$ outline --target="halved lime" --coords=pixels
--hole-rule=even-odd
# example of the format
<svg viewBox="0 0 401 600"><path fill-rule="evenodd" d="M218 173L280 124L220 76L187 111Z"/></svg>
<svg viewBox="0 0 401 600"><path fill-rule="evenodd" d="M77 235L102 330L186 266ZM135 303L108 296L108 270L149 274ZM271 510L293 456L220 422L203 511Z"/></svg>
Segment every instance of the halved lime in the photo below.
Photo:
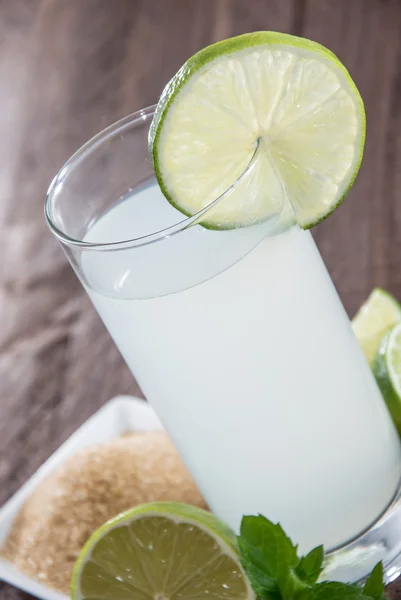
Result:
<svg viewBox="0 0 401 600"><path fill-rule="evenodd" d="M255 596L239 561L235 534L213 515L201 509L178 503L165 503L161 502L139 506L110 521L94 533L82 551L74 569L72 584L72 599L130 600L202 600L206 598L224 600L254 600Z"/></svg>
<svg viewBox="0 0 401 600"><path fill-rule="evenodd" d="M357 175L362 157L365 137L365 114L362 99L347 70L334 54L319 44L299 37L273 32L257 32L243 35L217 43L202 50L189 59L167 85L158 103L149 136L149 147L159 184L167 199L184 214L193 215L210 204L234 183L251 163L250 170L224 200L205 216L205 224L213 228L228 228L242 226L261 221L275 212L292 206L297 221L304 228L311 227L327 217L342 201Z"/></svg>
<svg viewBox="0 0 401 600"><path fill-rule="evenodd" d="M372 369L383 396L397 429L401 434L401 323L399 323L385 336L380 345L379 350L373 363Z"/></svg>
<svg viewBox="0 0 401 600"><path fill-rule="evenodd" d="M401 321L401 306L392 295L380 288L375 288L356 314L352 322L352 326L355 334L369 363L373 362L383 337L395 324Z"/></svg>

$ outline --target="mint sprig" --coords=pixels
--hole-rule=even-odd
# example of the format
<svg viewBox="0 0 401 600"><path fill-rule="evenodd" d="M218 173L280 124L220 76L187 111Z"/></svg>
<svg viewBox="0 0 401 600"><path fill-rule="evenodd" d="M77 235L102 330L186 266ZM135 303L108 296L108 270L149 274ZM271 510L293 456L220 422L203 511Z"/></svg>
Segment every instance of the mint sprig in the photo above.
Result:
<svg viewBox="0 0 401 600"><path fill-rule="evenodd" d="M238 539L241 562L257 596L263 600L383 600L384 596L383 569L381 562L375 567L365 584L364 588L342 583L326 581L318 583L318 579L323 569L324 551L322 546L317 547L303 557L298 556L297 548L285 533L280 524L275 524L261 515L256 516L244 516L242 520L241 529Z"/></svg>

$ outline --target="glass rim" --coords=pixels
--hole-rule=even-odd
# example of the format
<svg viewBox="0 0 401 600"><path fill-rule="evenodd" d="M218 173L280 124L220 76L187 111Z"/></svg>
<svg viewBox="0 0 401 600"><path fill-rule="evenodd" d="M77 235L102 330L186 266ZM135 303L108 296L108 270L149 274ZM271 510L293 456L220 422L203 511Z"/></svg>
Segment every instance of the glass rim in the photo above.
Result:
<svg viewBox="0 0 401 600"><path fill-rule="evenodd" d="M235 181L221 194L214 200L195 214L187 217L182 213L183 219L174 225L146 235L113 242L89 242L72 237L57 227L52 217L52 201L58 187L71 169L72 169L92 151L115 135L154 114L156 107L156 103L128 115L106 127L86 142L77 150L72 155L64 164L53 179L47 191L45 202L45 218L48 226L57 239L66 246L78 248L82 250L116 250L144 246L172 236L179 233L200 220L202 216L223 200L240 182L248 173L252 169L261 146L259 139L247 166Z"/></svg>

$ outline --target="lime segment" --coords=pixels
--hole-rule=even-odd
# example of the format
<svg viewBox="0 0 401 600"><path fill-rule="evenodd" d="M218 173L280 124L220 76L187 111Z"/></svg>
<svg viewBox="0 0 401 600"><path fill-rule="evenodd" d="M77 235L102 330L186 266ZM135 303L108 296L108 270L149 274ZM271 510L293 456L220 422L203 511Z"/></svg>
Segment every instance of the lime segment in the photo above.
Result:
<svg viewBox="0 0 401 600"><path fill-rule="evenodd" d="M255 596L239 561L234 533L212 515L203 510L177 503L155 503L137 507L107 523L92 536L81 553L74 570L72 585L72 600L94 599L111 600L202 600L206 597L212 600L254 600Z"/></svg>
<svg viewBox="0 0 401 600"><path fill-rule="evenodd" d="M210 204L234 183L249 165L256 148L257 164L251 176L234 189L228 201L213 209L205 218L206 225L216 229L242 226L261 221L291 205L299 225L309 228L328 216L339 205L355 179L362 158L365 134L365 115L362 100L346 69L336 57L323 46L305 39L273 32L257 32L226 40L205 48L189 59L166 87L158 104L149 137L149 147L160 186L167 199L184 214L193 215Z"/></svg>
<svg viewBox="0 0 401 600"><path fill-rule="evenodd" d="M385 336L381 343L379 350L373 363L373 372L397 429L401 434L401 322L393 328L389 334Z"/></svg>
<svg viewBox="0 0 401 600"><path fill-rule="evenodd" d="M352 323L354 332L359 341L365 355L369 363L372 364L380 345L383 336L397 323L401 320L401 306L392 295L380 288L375 288L355 316Z"/></svg>

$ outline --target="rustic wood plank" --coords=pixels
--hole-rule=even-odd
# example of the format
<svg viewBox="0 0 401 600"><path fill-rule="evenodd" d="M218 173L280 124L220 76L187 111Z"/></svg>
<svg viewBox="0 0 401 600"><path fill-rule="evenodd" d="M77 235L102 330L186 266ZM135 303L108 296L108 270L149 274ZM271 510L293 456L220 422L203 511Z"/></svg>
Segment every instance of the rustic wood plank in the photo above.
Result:
<svg viewBox="0 0 401 600"><path fill-rule="evenodd" d="M330 47L348 67L365 101L368 124L365 154L359 177L344 204L331 218L316 229L315 238L350 316L356 311L373 286L381 285L401 298L400 277L394 270L390 274L391 264L398 263L396 242L400 236L400 229L392 215L397 210L401 189L398 175L401 157L399 143L401 128L397 108L400 103L400 91L396 86L400 76L400 58L401 6L398 0L383 2L372 0L339 0L334 3L309 0L304 21L304 35L312 37Z"/></svg>
<svg viewBox="0 0 401 600"><path fill-rule="evenodd" d="M369 123L366 155L361 174L349 198L331 219L317 228L315 236L348 311L352 314L373 285L383 285L401 297L401 270L399 266L401 236L401 6L400 0L244 0L37 0L0 0L0 195L0 414L0 506L88 416L116 393L141 393L43 220L42 207L48 183L70 154L97 131L124 115L156 100L163 86L188 56L206 44L228 36L259 29L271 29L306 35L331 47L348 66L366 101ZM0 600L21 600L28 595L0 583ZM394 586L392 596L401 598Z"/></svg>

